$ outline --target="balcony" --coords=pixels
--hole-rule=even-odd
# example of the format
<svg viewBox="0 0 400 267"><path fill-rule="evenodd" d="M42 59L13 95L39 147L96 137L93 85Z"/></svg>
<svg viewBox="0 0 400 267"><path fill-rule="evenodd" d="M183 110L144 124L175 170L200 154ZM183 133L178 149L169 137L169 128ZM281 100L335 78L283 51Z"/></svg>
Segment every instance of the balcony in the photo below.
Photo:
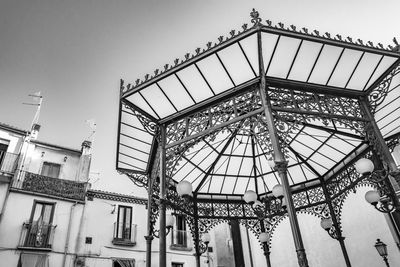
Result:
<svg viewBox="0 0 400 267"><path fill-rule="evenodd" d="M116 222L114 224L114 233L112 242L114 245L129 246L134 246L136 243L137 224L129 224L127 225L122 223Z"/></svg>
<svg viewBox="0 0 400 267"><path fill-rule="evenodd" d="M33 222L25 222L22 227L22 230L18 247L20 249L47 250L51 250L54 237L54 233L56 226L51 224L47 224L42 222L35 221Z"/></svg>
<svg viewBox="0 0 400 267"><path fill-rule="evenodd" d="M28 172L25 172L22 180L16 180L13 184L13 188L36 193L53 196L65 199L69 199L73 200L84 201L86 192L87 183L78 182L44 176Z"/></svg>
<svg viewBox="0 0 400 267"><path fill-rule="evenodd" d="M11 174L15 173L16 168L17 166L19 155L19 154L10 153L8 152L0 151L0 172L2 173L6 173Z"/></svg>
<svg viewBox="0 0 400 267"><path fill-rule="evenodd" d="M189 251L192 250L192 242L191 235L188 231L184 230L172 230L170 234L171 236L171 242L170 249L177 250Z"/></svg>

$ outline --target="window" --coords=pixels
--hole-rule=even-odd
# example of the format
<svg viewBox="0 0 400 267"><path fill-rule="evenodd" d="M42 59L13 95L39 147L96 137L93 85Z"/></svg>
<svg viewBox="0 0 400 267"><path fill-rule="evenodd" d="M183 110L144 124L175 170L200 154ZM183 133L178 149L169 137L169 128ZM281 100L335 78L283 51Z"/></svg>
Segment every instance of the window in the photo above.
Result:
<svg viewBox="0 0 400 267"><path fill-rule="evenodd" d="M25 238L23 246L28 247L51 248L51 240L50 236L53 234L54 226L51 225L53 217L55 203L51 203L45 202L35 201L33 205L31 216L29 222L25 226L24 230Z"/></svg>
<svg viewBox="0 0 400 267"><path fill-rule="evenodd" d="M3 159L4 159L8 148L8 144L5 144L1 143L2 142L4 142L0 139L0 167L2 166Z"/></svg>
<svg viewBox="0 0 400 267"><path fill-rule="evenodd" d="M136 226L132 224L132 207L124 206L120 206L119 205L118 210L117 220L114 225L114 235L113 244L120 245L126 245L131 246L135 245Z"/></svg>
<svg viewBox="0 0 400 267"><path fill-rule="evenodd" d="M113 265L111 266L116 267L134 267L135 265L135 260L133 259L114 259L113 261Z"/></svg>
<svg viewBox="0 0 400 267"><path fill-rule="evenodd" d="M176 221L175 219L176 224L172 235L172 246L185 247L187 247L187 238L186 223L185 216L183 215L177 214L175 215Z"/></svg>
<svg viewBox="0 0 400 267"><path fill-rule="evenodd" d="M185 264L181 263L172 262L171 265L171 267L184 267L184 265Z"/></svg>
<svg viewBox="0 0 400 267"><path fill-rule="evenodd" d="M58 178L60 173L61 165L59 164L48 162L43 162L42 170L41 171L41 175L54 178Z"/></svg>
<svg viewBox="0 0 400 267"><path fill-rule="evenodd" d="M20 255L19 261L17 266L20 267L29 267L33 266L42 267L47 267L49 266L48 255L46 254L23 253L22 253Z"/></svg>

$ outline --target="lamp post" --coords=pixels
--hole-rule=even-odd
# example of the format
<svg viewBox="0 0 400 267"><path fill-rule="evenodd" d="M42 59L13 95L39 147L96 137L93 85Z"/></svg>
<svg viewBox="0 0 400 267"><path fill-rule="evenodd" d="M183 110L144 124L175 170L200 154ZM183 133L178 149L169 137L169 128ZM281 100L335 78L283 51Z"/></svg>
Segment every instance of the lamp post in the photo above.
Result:
<svg viewBox="0 0 400 267"><path fill-rule="evenodd" d="M366 193L365 196L366 201L375 207L379 211L385 213L389 213L396 209L400 208L399 202L392 186L390 183L389 178L390 175L396 175L395 173L391 173L385 168L378 170L374 170L375 168L374 163L370 159L362 158L356 162L354 166L357 172L363 175L368 175L368 179L376 184L380 190L371 190Z"/></svg>
<svg viewBox="0 0 400 267"><path fill-rule="evenodd" d="M262 244L264 252L265 258L266 256L267 267L271 267L270 257L269 242L269 234L265 232L261 232L259 236L259 239Z"/></svg>
<svg viewBox="0 0 400 267"><path fill-rule="evenodd" d="M387 255L387 245L378 239L377 240L375 244L376 245L374 245L379 254L383 259L387 267L391 267L390 266L388 262Z"/></svg>

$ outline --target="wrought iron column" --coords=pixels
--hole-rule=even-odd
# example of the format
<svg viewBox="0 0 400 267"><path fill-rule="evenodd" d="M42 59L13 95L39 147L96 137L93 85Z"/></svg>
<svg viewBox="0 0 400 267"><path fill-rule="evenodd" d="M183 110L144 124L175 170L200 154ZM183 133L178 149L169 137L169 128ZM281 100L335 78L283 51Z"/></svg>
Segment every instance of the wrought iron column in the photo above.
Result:
<svg viewBox="0 0 400 267"><path fill-rule="evenodd" d="M271 267L270 257L270 253L269 246L268 242L262 244L264 253L266 259L267 265L267 267ZM262 220L260 220L260 226L261 232L265 232L265 228L264 221Z"/></svg>
<svg viewBox="0 0 400 267"><path fill-rule="evenodd" d="M274 153L274 159L276 166L284 191L284 196L287 202L288 215L293 236L299 265L301 267L308 267L308 263L304 247L298 222L290 188L287 175L287 162L281 149L277 132L274 123L274 117L273 119L271 104L266 93L267 87L262 52L261 30L257 32L258 42L258 52L260 76L261 81L260 86L260 95L264 109L264 113Z"/></svg>
<svg viewBox="0 0 400 267"><path fill-rule="evenodd" d="M159 267L166 267L166 147L165 149L166 143L166 128L164 124L160 126L160 184L160 188L159 221Z"/></svg>
<svg viewBox="0 0 400 267"><path fill-rule="evenodd" d="M399 183L400 177L399 171L396 164L386 143L379 128L376 123L374 116L371 111L369 103L367 98L363 97L360 100L360 104L362 111L369 121L366 128L366 135L369 141L374 147L383 160L388 166L390 175L388 177L391 185L394 191L399 191L400 187ZM396 207L400 207L399 202L397 198L395 198L394 203Z"/></svg>
<svg viewBox="0 0 400 267"><path fill-rule="evenodd" d="M147 236L145 236L146 244L146 267L151 267L151 251L153 236L153 227L152 214L153 190L152 185L153 185L152 181L153 177L152 178L150 174L148 177L148 191L147 212Z"/></svg>
<svg viewBox="0 0 400 267"><path fill-rule="evenodd" d="M199 233L199 229L198 222L199 224L198 216L197 201L196 203L197 197L197 196L194 192L193 197L193 207L194 215L193 213L194 229L194 238L196 265L196 267L200 267L200 256L201 256L199 243L200 241Z"/></svg>
<svg viewBox="0 0 400 267"><path fill-rule="evenodd" d="M351 267L351 264L344 241L345 238L342 235L341 228L340 230L339 222L334 211L333 205L332 204L332 200L326 187L323 180L321 178L321 184L329 210L335 230L337 235L335 239L337 239L340 245L345 261L347 267Z"/></svg>

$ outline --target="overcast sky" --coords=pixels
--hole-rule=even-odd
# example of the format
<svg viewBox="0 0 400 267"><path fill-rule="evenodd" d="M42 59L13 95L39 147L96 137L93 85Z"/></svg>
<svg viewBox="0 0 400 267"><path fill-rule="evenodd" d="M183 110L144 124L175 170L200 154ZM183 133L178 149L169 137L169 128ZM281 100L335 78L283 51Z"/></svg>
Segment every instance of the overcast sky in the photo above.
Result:
<svg viewBox="0 0 400 267"><path fill-rule="evenodd" d="M119 78L131 82L171 62L176 58L183 58L185 53L194 51L197 47L205 48L208 41L216 41L219 35L228 36L231 29L239 29L243 23L250 23L249 13L253 7L259 11L261 18L284 23L335 34L393 45L392 39L396 36L400 41L400 0L374 1L370 0L302 1L240 1L204 0L200 1L98 0L0 0L0 121L24 129L29 129L35 110L32 106L24 106L21 102L30 102L28 94L41 91L44 99L39 122L42 126L39 140L75 148L79 148L82 141L89 136L90 131L84 120L96 118L97 128L93 150L92 172L100 172L99 176L92 174L94 187L109 190L118 190L128 194L132 192L125 178L115 172L115 161Z"/></svg>

